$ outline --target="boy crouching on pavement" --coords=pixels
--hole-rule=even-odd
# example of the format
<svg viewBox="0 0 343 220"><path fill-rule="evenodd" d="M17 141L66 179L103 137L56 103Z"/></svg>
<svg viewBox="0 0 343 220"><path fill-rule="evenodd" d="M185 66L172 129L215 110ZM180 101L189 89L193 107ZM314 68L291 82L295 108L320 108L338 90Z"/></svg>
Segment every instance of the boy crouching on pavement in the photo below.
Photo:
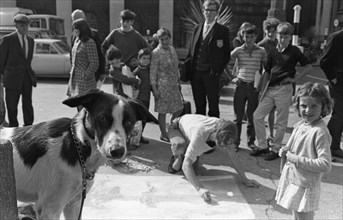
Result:
<svg viewBox="0 0 343 220"><path fill-rule="evenodd" d="M174 119L168 130L168 135L170 140L172 153L173 154L168 169L168 173L175 173L181 169L182 169L187 180L193 185L205 202L211 202L211 195L208 189L205 189L203 185L197 179L193 164L196 164L197 158L206 152L212 149L206 142L215 142L217 147L222 151L226 153L232 163L233 168L236 170L240 179L246 186L253 187L258 187L259 185L256 181L247 179L243 167L238 159L236 154L234 151L234 142L237 132L235 124L232 122L214 117L210 117L196 114L187 114L178 118Z"/></svg>

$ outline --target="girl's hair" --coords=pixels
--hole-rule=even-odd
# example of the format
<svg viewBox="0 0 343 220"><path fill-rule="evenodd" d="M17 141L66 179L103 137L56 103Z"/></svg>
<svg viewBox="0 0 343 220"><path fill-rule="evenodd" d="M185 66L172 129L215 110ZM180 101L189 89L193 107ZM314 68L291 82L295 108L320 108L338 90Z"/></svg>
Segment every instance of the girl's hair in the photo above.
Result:
<svg viewBox="0 0 343 220"><path fill-rule="evenodd" d="M138 53L138 58L139 60L142 56L147 55L151 56L151 52L148 48L145 48L141 49Z"/></svg>
<svg viewBox="0 0 343 220"><path fill-rule="evenodd" d="M232 144L236 138L237 134L237 130L236 126L232 121L221 119L219 122L216 133L216 136L215 134L217 144L222 147L227 147L227 146Z"/></svg>
<svg viewBox="0 0 343 220"><path fill-rule="evenodd" d="M294 105L296 109L298 112L299 116L301 116L300 114L299 107L300 97L311 97L315 98L321 102L322 104L322 108L321 117L324 117L330 114L332 110L333 105L333 101L330 96L328 91L327 90L322 84L318 83L306 82L308 83L303 84L297 91L294 98Z"/></svg>
<svg viewBox="0 0 343 220"><path fill-rule="evenodd" d="M92 36L91 30L89 26L89 25L85 19L80 18L80 19L75 20L72 25L73 27L73 29L75 29L79 30L80 34L79 33L79 38L81 41L82 42L87 42Z"/></svg>
<svg viewBox="0 0 343 220"><path fill-rule="evenodd" d="M169 36L167 37L171 38L171 34L169 30L167 28L161 27L157 32L157 36L159 39L164 36Z"/></svg>
<svg viewBox="0 0 343 220"><path fill-rule="evenodd" d="M114 59L121 59L122 57L122 55L120 49L119 49L113 45L111 45L107 51L106 54L106 58L109 62L110 61Z"/></svg>
<svg viewBox="0 0 343 220"><path fill-rule="evenodd" d="M270 29L271 28L275 28L275 30L280 23L280 20L276 18L269 18L267 19L263 22L263 30L265 31Z"/></svg>

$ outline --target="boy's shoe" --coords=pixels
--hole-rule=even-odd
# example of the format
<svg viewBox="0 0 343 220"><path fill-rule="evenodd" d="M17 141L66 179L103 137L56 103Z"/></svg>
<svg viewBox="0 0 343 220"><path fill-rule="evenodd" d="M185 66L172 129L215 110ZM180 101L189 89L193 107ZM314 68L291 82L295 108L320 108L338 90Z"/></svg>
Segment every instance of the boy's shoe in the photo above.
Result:
<svg viewBox="0 0 343 220"><path fill-rule="evenodd" d="M265 155L264 159L267 161L269 161L277 159L279 156L277 155L279 154L273 151L270 151L269 153Z"/></svg>
<svg viewBox="0 0 343 220"><path fill-rule="evenodd" d="M273 146L273 138L272 137L268 137L267 139L267 143L269 147Z"/></svg>
<svg viewBox="0 0 343 220"><path fill-rule="evenodd" d="M132 145L128 143L127 146L127 150L131 151L138 150L136 149L140 146Z"/></svg>
<svg viewBox="0 0 343 220"><path fill-rule="evenodd" d="M250 144L248 144L248 147L252 150L254 151L255 150L259 148L253 143Z"/></svg>
<svg viewBox="0 0 343 220"><path fill-rule="evenodd" d="M161 135L160 137L160 141L161 140L165 142L170 142L169 138Z"/></svg>
<svg viewBox="0 0 343 220"><path fill-rule="evenodd" d="M258 147L249 154L251 156L260 156L260 155L269 153L269 148L261 149L259 149Z"/></svg>
<svg viewBox="0 0 343 220"><path fill-rule="evenodd" d="M145 138L142 136L141 135L140 143L145 144L149 144L149 141Z"/></svg>
<svg viewBox="0 0 343 220"><path fill-rule="evenodd" d="M175 157L173 156L172 155L168 166L168 173L173 174L177 173L178 171L174 169L173 168L172 166L175 160Z"/></svg>

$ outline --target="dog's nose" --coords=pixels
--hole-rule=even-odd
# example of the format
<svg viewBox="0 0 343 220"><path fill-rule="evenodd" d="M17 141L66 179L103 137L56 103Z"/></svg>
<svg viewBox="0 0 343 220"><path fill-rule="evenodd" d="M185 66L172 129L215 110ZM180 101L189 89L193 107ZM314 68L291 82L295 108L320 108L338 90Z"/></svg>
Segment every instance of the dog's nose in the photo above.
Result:
<svg viewBox="0 0 343 220"><path fill-rule="evenodd" d="M111 146L111 150L110 153L112 157L112 158L116 159L121 158L124 156L125 152L125 148L123 147L118 148L112 147Z"/></svg>

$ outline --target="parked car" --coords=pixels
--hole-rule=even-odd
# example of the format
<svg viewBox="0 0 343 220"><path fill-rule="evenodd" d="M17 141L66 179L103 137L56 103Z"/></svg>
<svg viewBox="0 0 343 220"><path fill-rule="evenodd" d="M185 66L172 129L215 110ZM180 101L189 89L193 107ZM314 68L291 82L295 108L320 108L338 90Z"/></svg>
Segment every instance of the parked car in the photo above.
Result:
<svg viewBox="0 0 343 220"><path fill-rule="evenodd" d="M70 58L69 52L70 50L69 46L64 42L60 40L56 39L35 39L34 52L32 62L32 67L34 71L38 77L57 77L68 78L71 67Z"/></svg>
<svg viewBox="0 0 343 220"><path fill-rule="evenodd" d="M58 36L49 30L41 28L33 28L29 27L28 31L28 35L33 38L35 39L39 38L40 39L58 39ZM14 26L3 26L1 27L0 28L0 38L5 35L9 34L17 30L16 29Z"/></svg>

